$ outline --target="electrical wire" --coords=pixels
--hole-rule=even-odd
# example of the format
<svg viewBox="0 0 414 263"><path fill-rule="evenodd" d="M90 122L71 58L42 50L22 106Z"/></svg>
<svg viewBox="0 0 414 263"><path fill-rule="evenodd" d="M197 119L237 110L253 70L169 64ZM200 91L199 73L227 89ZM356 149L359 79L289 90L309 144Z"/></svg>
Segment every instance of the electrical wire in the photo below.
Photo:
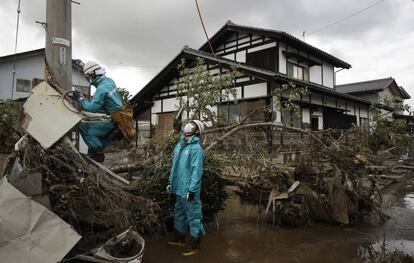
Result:
<svg viewBox="0 0 414 263"><path fill-rule="evenodd" d="M198 0L195 0L196 6L202 27L207 40L212 53L213 54L215 58L217 58L216 54L214 50L211 42L205 27L203 19L200 8L198 2Z"/></svg>
<svg viewBox="0 0 414 263"><path fill-rule="evenodd" d="M69 93L73 93L75 91L70 90L65 92L60 96L59 100L60 99L61 99L63 104L66 108L72 112L77 114L81 114L82 113L76 110L71 109L65 102L66 100L66 98Z"/></svg>
<svg viewBox="0 0 414 263"><path fill-rule="evenodd" d="M369 6L358 11L347 16L329 24L313 31L305 35L308 36L317 33L335 25L339 23L349 19L367 10L385 2L385 0L381 0Z"/></svg>
<svg viewBox="0 0 414 263"><path fill-rule="evenodd" d="M17 52L18 43L19 29L20 20L21 6L21 0L19 0L18 3L17 13L16 32L15 40L14 53L14 59L12 75L12 84L11 99L13 99L14 91L15 87L16 75L16 70Z"/></svg>

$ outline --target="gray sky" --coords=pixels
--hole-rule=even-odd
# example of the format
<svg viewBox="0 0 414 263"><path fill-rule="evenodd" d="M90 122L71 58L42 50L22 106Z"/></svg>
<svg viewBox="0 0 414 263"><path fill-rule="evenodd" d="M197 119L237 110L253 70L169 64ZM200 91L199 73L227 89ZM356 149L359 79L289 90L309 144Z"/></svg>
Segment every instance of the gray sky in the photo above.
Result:
<svg viewBox="0 0 414 263"><path fill-rule="evenodd" d="M72 13L73 21L73 57L85 60L97 60L107 68L108 75L116 81L118 86L125 87L134 94L138 91L178 53L185 44L198 49L205 41L193 0L142 0L138 1L124 0L78 0L82 5L73 5ZM338 84L387 77L391 76L414 97L414 0L385 0L379 4L353 17L326 29L306 37L307 42L352 64L352 69L342 71L337 74ZM301 38L303 30L309 33L378 2L378 0L255 0L199 0L208 32L212 36L228 19L239 24L282 30ZM21 52L44 47L44 31L40 25L35 24L34 20L45 21L46 0L21 0L22 6L18 51ZM1 0L0 13L1 21L0 56L14 53L14 41L16 22L16 12L18 0ZM414 106L414 100L409 100L409 104Z"/></svg>

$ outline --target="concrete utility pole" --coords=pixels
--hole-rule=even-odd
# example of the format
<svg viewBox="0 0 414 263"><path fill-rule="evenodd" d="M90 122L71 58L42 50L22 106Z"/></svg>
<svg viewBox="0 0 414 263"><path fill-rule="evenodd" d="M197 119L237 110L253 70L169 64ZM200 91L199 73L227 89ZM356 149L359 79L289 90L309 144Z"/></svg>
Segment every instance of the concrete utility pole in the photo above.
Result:
<svg viewBox="0 0 414 263"><path fill-rule="evenodd" d="M46 23L46 61L50 72L54 78L54 81L58 83L65 91L72 89L72 36L71 31L72 27L71 22L71 0L47 0Z"/></svg>

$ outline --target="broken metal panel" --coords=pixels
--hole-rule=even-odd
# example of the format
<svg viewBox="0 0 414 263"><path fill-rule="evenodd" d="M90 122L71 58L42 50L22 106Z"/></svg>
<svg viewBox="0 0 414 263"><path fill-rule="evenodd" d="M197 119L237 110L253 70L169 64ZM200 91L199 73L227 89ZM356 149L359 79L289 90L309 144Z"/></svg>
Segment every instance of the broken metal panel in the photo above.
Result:
<svg viewBox="0 0 414 263"><path fill-rule="evenodd" d="M63 104L63 99L59 93L55 89L45 82L44 81L32 90L32 94L24 105L24 111L25 115L22 124L23 128L46 149L50 147L60 139L76 125L83 117L79 114L75 113L76 109L67 101Z"/></svg>
<svg viewBox="0 0 414 263"><path fill-rule="evenodd" d="M33 201L28 197L24 195L10 184L5 176L0 182L0 257L2 262L7 262L24 263L28 262L37 263L59 262L72 248L81 238L70 226L55 214L43 206Z"/></svg>

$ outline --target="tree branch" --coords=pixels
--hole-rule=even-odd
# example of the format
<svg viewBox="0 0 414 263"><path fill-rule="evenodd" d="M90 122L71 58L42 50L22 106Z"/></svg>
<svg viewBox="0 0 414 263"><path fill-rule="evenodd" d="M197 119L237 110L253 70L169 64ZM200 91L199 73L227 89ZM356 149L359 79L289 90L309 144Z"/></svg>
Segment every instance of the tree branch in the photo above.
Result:
<svg viewBox="0 0 414 263"><path fill-rule="evenodd" d="M270 122L266 122L264 123L256 123L241 125L239 125L235 127L231 130L222 136L211 143L206 149L206 151L210 150L215 147L224 140L230 136L236 133L241 130L246 129L256 128L263 127L273 127L278 128L282 130L288 130L303 133L308 134L313 137L313 138L324 146L327 147L325 143L324 143L318 138L312 134L310 130L306 130L275 123Z"/></svg>

